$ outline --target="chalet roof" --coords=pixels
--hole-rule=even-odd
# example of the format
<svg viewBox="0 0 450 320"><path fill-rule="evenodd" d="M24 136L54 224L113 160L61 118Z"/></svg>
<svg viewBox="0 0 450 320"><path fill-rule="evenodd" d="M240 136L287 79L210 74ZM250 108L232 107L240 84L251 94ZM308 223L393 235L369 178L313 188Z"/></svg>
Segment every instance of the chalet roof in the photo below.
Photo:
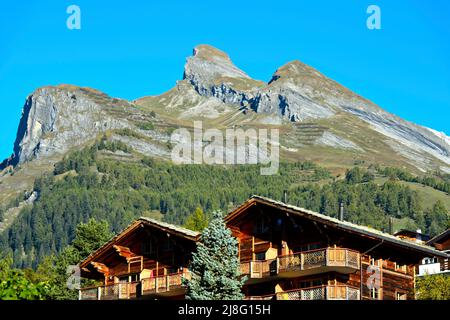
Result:
<svg viewBox="0 0 450 320"><path fill-rule="evenodd" d="M80 267L84 267L90 263L94 258L98 256L109 248L113 248L115 243L128 234L139 227L142 224L154 227L174 235L177 235L192 241L196 241L199 239L200 233L196 231L191 230L178 226L160 221L155 219L145 217L141 217L129 225L121 232L113 237L101 247L92 253L80 263Z"/></svg>
<svg viewBox="0 0 450 320"><path fill-rule="evenodd" d="M236 209L231 212L225 217L225 221L229 221L240 214L244 210L255 203L259 203L271 206L309 219L318 221L324 224L332 226L339 229L382 240L395 245L415 250L431 256L437 256L448 257L445 253L437 250L430 246L405 240L400 239L390 234L368 227L359 225L346 221L342 221L338 219L303 208L288 204L268 198L256 195L253 196Z"/></svg>
<svg viewBox="0 0 450 320"><path fill-rule="evenodd" d="M450 236L450 228L445 231L429 240L426 244L429 245L431 245L437 242Z"/></svg>
<svg viewBox="0 0 450 320"><path fill-rule="evenodd" d="M192 240L197 240L197 236L198 238L200 234L200 232L195 231L179 226L172 224L167 223L154 219L146 217L142 217L137 221L142 221L152 225L160 228L161 229L165 229L169 231L169 230L183 235L187 237L192 238Z"/></svg>

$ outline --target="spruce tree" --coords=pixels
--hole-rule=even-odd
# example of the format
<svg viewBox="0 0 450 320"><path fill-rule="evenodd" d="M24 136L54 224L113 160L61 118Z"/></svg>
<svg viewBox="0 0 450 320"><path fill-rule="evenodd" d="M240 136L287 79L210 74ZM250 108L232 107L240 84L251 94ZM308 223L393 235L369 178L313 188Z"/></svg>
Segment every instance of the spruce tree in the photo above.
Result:
<svg viewBox="0 0 450 320"><path fill-rule="evenodd" d="M207 228L203 231L200 242L197 245L196 252L194 252L190 266L191 276L191 280L187 282L187 288L186 299L193 300L236 300L243 299L243 294L241 289L245 279L241 277L239 269L238 248L238 243L224 223L221 211L215 211Z"/></svg>

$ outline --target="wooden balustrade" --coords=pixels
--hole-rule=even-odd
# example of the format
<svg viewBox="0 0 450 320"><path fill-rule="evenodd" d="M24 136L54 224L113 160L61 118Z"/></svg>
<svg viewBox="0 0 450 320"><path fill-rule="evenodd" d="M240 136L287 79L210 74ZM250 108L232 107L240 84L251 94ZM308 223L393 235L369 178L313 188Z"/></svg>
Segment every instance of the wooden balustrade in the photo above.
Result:
<svg viewBox="0 0 450 320"><path fill-rule="evenodd" d="M179 273L162 276L154 277L152 278L142 279L142 294L156 293L165 292L169 291L174 288L179 288L183 286L183 278L189 279L189 274L185 272L186 273Z"/></svg>
<svg viewBox="0 0 450 320"><path fill-rule="evenodd" d="M182 273L179 273L143 279L141 281L117 283L110 285L80 289L79 294L79 300L106 300L129 299L137 298L142 295L156 293L168 292L173 289L183 288L183 278L190 279L190 275L187 271Z"/></svg>
<svg viewBox="0 0 450 320"><path fill-rule="evenodd" d="M240 269L242 274L246 275L250 278L261 278L273 274L279 274L285 272L299 271L322 267L345 267L355 269L359 269L360 263L360 256L359 252L344 248L322 248L288 255L280 256L276 259L268 260L243 262Z"/></svg>
<svg viewBox="0 0 450 320"><path fill-rule="evenodd" d="M247 300L360 300L360 294L359 289L350 286L342 285L324 285L320 286L291 290L268 295L260 296L248 296L244 298Z"/></svg>

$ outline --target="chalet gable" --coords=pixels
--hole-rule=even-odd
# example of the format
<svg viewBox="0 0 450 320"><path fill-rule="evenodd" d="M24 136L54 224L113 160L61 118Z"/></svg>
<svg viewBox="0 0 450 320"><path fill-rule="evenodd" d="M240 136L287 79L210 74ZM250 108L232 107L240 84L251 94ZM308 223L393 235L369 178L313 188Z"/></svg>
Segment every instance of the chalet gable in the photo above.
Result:
<svg viewBox="0 0 450 320"><path fill-rule="evenodd" d="M382 232L378 230L344 221L309 210L264 197L255 195L231 212L225 217L225 221L229 227L237 228L237 224L250 213L255 211L255 207L261 207L259 211L265 214L261 216L261 220L265 219L264 215L270 214L275 215L281 212L288 218L292 217L300 217L312 222L316 228L317 232L321 232L326 237L326 230L337 230L346 235L374 242L380 245L387 246L408 254L414 254L420 256L438 256L445 257L446 254L437 250L430 246L400 239L390 234Z"/></svg>
<svg viewBox="0 0 450 320"><path fill-rule="evenodd" d="M170 248L170 244L177 239L189 243L195 243L199 238L201 233L146 217L141 217L126 228L122 232L115 236L101 247L90 255L80 263L81 272L88 273L96 272L108 277L112 261L119 261L118 257L131 268L131 265L140 265L141 270L144 262L143 254L150 253L151 249L144 253L147 243L141 241L143 236L149 238L154 239L155 243L159 242L161 246Z"/></svg>

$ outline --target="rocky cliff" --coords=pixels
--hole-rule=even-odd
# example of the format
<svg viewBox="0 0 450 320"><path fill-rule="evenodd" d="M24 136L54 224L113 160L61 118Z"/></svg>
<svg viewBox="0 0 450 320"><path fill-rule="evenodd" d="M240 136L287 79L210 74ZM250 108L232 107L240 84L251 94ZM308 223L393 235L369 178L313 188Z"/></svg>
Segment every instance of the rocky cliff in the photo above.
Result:
<svg viewBox="0 0 450 320"><path fill-rule="evenodd" d="M14 147L14 155L6 162L13 165L21 164L34 159L40 159L57 154L63 155L68 151L82 145L87 141L93 139L100 133L110 129L128 127L127 120L113 117L105 111L105 106L111 103L112 99L101 93L91 89L63 85L61 86L40 88L27 97L23 110Z"/></svg>

